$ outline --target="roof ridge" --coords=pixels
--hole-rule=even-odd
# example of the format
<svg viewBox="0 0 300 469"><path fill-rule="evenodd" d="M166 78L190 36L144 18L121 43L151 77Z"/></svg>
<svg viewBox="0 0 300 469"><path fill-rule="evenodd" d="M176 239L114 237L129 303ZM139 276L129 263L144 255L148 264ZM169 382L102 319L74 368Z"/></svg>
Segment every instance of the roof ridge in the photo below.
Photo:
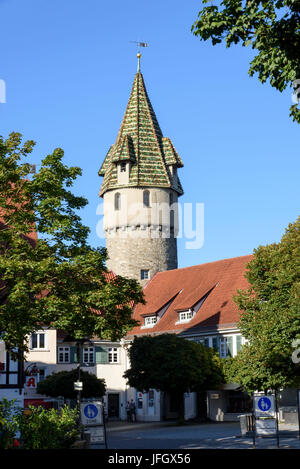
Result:
<svg viewBox="0 0 300 469"><path fill-rule="evenodd" d="M253 254L247 254L249 255L238 256L230 258L219 259L219 260L208 262L202 264L198 264L190 266L183 267L175 269L166 270L161 272L157 272L157 274L164 274L175 270L177 271L186 269L190 269L207 265L211 264L218 263L231 260L239 259L253 256Z"/></svg>

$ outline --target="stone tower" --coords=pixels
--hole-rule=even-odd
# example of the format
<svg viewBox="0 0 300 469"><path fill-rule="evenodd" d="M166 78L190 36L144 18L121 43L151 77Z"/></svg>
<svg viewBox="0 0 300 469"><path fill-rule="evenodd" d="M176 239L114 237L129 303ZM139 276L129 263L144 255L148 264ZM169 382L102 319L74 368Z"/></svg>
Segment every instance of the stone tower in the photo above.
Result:
<svg viewBox="0 0 300 469"><path fill-rule="evenodd" d="M99 175L104 178L99 194L103 199L104 213L103 226L108 254L107 267L117 274L138 280L143 286L156 272L177 268L177 247L176 232L178 216L177 198L184 193L176 169L184 166L169 138L163 136L148 96L140 66L140 54L138 54L138 69L135 76L130 96L116 141L110 148L99 171Z"/></svg>

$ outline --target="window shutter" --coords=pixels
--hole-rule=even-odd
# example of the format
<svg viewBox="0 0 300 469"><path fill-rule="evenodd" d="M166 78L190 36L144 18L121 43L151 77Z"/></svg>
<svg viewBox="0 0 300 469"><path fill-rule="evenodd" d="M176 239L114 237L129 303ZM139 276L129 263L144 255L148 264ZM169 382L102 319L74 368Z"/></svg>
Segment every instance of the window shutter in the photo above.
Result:
<svg viewBox="0 0 300 469"><path fill-rule="evenodd" d="M108 362L108 353L107 348L99 346L96 346L95 349L95 358L96 364L107 364Z"/></svg>
<svg viewBox="0 0 300 469"><path fill-rule="evenodd" d="M210 339L206 338L205 337L204 342L205 347L209 347L209 340Z"/></svg>
<svg viewBox="0 0 300 469"><path fill-rule="evenodd" d="M231 336L227 336L227 356L228 356L232 357L233 355L233 337Z"/></svg>
<svg viewBox="0 0 300 469"><path fill-rule="evenodd" d="M236 338L236 347L237 353L241 350L242 344L242 337L241 335L237 335Z"/></svg>
<svg viewBox="0 0 300 469"><path fill-rule="evenodd" d="M77 351L77 347L75 346L71 346L70 349L70 363L78 363Z"/></svg>

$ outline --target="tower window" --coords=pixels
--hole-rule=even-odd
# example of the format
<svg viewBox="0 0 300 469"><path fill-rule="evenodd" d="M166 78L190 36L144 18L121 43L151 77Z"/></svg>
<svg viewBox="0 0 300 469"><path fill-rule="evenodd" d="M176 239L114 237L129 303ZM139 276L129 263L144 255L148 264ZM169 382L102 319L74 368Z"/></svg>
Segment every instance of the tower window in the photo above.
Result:
<svg viewBox="0 0 300 469"><path fill-rule="evenodd" d="M145 269L141 270L141 280L146 280L150 278L150 274L149 270L143 270Z"/></svg>
<svg viewBox="0 0 300 469"><path fill-rule="evenodd" d="M144 190L146 191L143 191L143 203L144 207L149 207L150 205L150 192L148 190Z"/></svg>
<svg viewBox="0 0 300 469"><path fill-rule="evenodd" d="M121 202L121 197L120 193L116 193L114 197L114 204L115 210L120 210Z"/></svg>
<svg viewBox="0 0 300 469"><path fill-rule="evenodd" d="M126 172L126 162L122 162L121 164L120 171L122 172Z"/></svg>

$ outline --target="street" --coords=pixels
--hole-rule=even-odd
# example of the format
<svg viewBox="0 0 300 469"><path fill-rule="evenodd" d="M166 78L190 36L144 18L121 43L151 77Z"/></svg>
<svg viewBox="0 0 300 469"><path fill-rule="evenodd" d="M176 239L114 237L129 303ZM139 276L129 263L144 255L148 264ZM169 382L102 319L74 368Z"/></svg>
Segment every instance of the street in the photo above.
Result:
<svg viewBox="0 0 300 469"><path fill-rule="evenodd" d="M245 437L241 435L240 424L236 422L192 424L181 426L176 425L175 422L161 422L137 423L129 424L125 422L109 422L107 426L107 445L109 450L124 449L149 449L153 450L166 449L253 449L253 438L249 436ZM293 426L281 425L279 435L279 449L300 449L298 426ZM270 437L255 437L256 449L266 449L277 448L277 442L276 438ZM98 449L103 448L103 446L93 445L91 449Z"/></svg>

